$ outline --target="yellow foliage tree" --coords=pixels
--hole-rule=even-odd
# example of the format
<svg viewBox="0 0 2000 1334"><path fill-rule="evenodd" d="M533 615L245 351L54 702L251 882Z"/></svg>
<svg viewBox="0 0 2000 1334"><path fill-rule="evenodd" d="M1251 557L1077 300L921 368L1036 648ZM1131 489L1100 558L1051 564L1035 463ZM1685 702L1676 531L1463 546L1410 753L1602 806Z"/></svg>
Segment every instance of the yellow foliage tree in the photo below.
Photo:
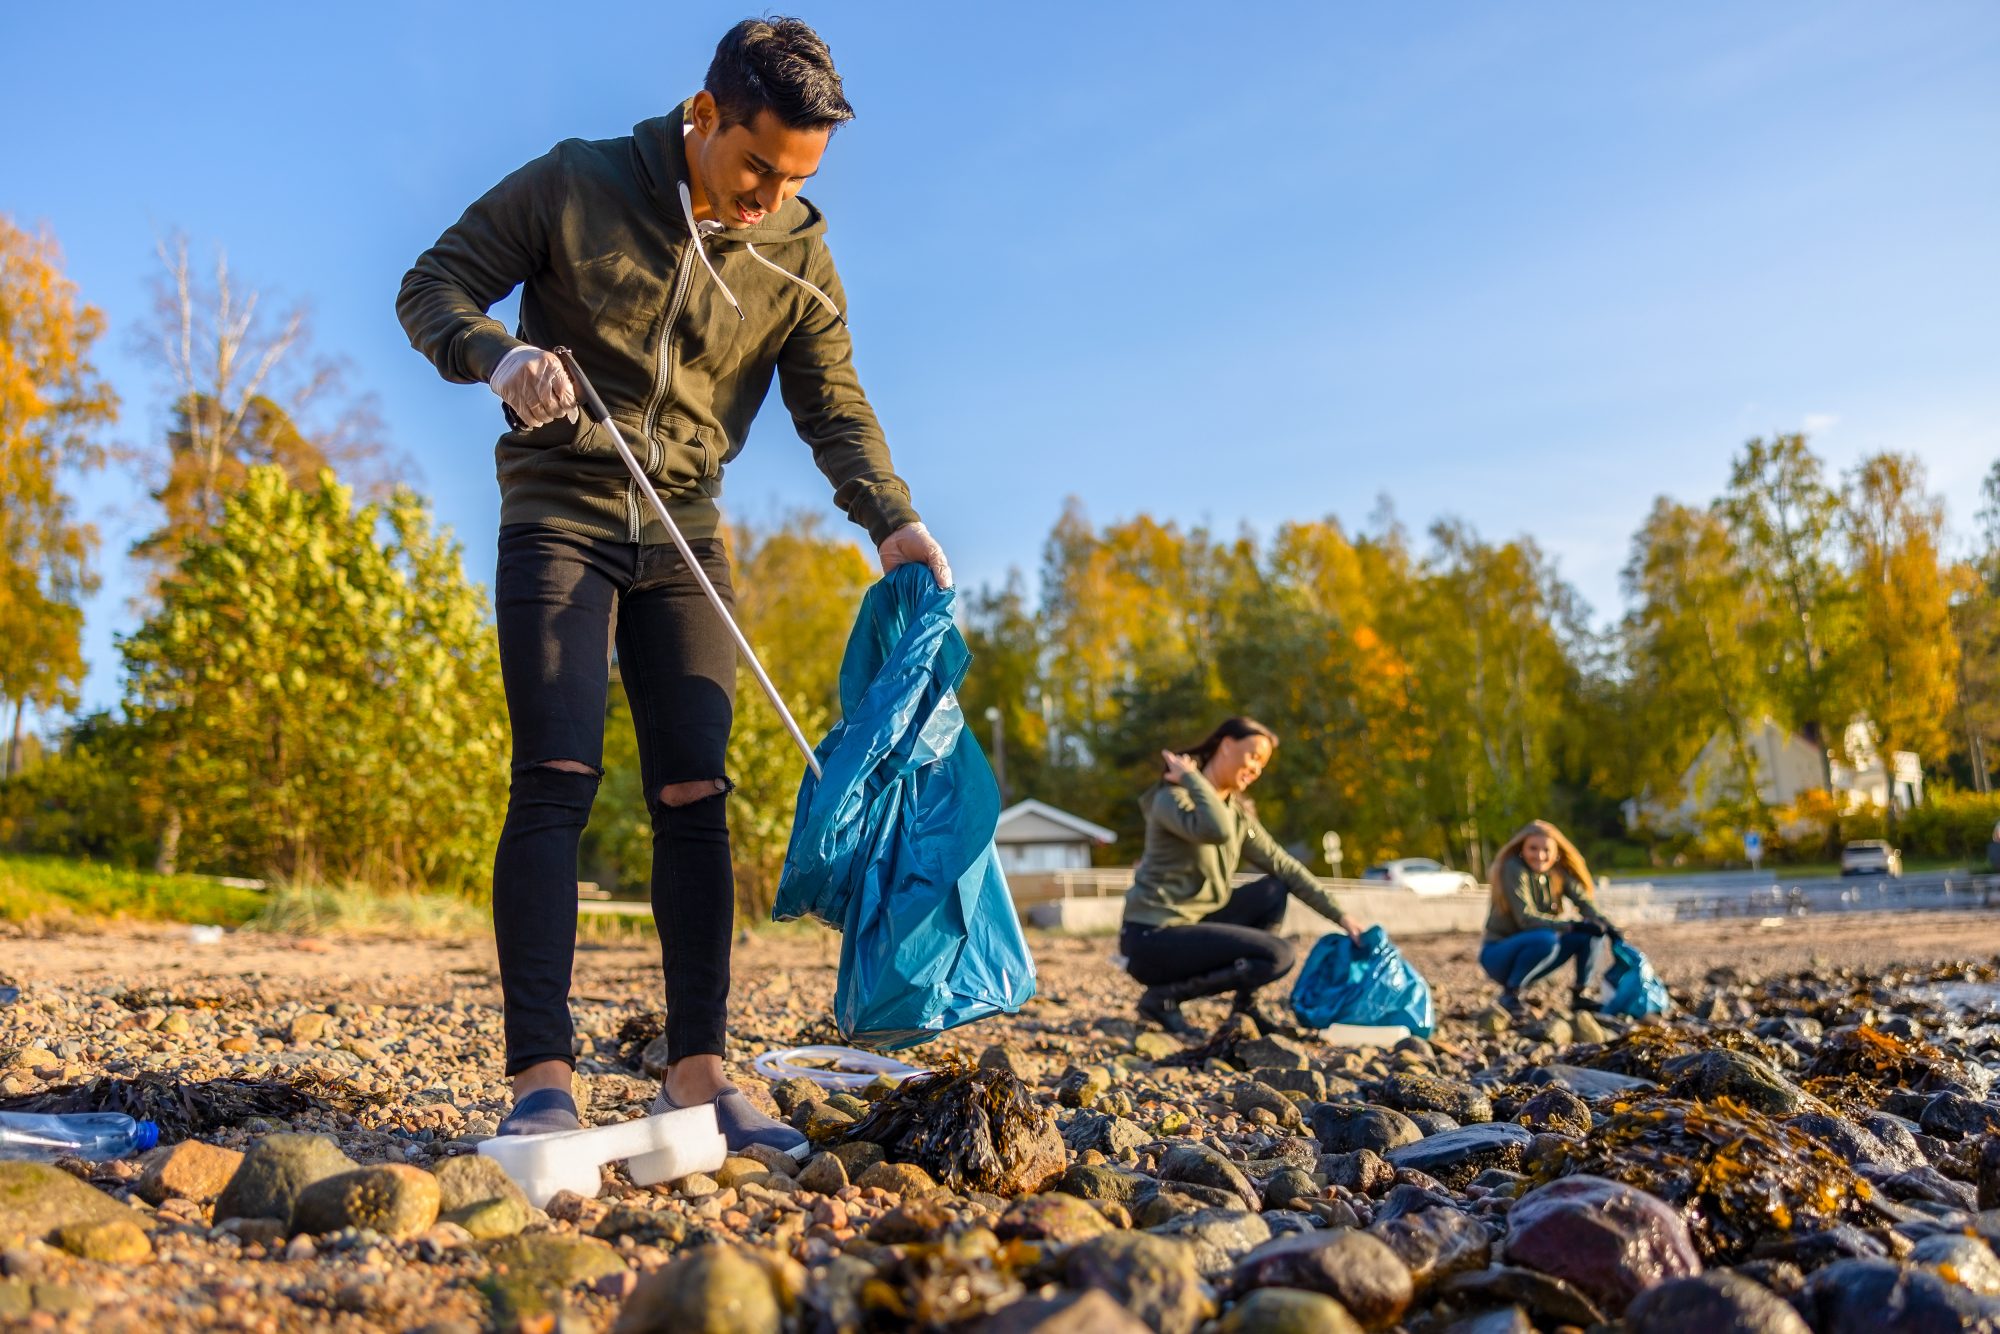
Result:
<svg viewBox="0 0 2000 1334"><path fill-rule="evenodd" d="M60 251L52 236L28 232L0 214L0 700L13 709L5 772L16 770L25 708L70 707L85 669L80 650L81 599L97 586L89 563L97 542L95 528L79 519L65 483L103 463L102 429L116 419L118 400L91 362L92 347L105 326L101 311L79 303L75 287L63 273Z"/></svg>

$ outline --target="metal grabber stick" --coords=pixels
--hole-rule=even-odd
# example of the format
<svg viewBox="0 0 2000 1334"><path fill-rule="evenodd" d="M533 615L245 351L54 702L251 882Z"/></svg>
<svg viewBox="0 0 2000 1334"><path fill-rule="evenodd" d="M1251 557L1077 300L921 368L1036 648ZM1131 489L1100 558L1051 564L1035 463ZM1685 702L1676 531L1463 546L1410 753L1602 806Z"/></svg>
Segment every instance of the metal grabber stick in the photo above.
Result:
<svg viewBox="0 0 2000 1334"><path fill-rule="evenodd" d="M553 349L573 385L579 405L591 420L608 429L617 451L721 619L817 780L822 771L811 747L752 648L697 559L652 482L628 446L605 405L569 349L560 347Z"/></svg>

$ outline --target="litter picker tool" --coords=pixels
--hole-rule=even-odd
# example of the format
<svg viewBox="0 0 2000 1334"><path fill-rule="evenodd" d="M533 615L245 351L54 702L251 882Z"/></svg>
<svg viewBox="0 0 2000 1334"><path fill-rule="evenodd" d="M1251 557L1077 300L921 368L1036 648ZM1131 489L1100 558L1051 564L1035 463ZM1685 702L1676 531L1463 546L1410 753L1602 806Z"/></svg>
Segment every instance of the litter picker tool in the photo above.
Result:
<svg viewBox="0 0 2000 1334"><path fill-rule="evenodd" d="M576 392L578 404L591 420L608 430L620 457L734 640L764 692L816 778L821 776L820 766L811 747L750 645L670 514L654 484L631 451L605 405L570 350L560 346L552 351L562 364Z"/></svg>

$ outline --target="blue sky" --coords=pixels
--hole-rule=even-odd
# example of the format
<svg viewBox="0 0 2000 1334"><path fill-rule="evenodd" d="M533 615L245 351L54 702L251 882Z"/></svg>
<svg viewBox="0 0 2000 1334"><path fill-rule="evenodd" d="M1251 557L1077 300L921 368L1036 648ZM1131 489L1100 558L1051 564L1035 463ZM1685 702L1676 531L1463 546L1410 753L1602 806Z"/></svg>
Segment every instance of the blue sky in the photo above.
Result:
<svg viewBox="0 0 2000 1334"><path fill-rule="evenodd" d="M1490 536L1532 532L1603 619L1619 611L1618 568L1655 494L1707 500L1746 437L1807 426L1836 467L1883 447L1917 452L1961 527L2000 445L2000 8L1987 4L1148 5L804 5L832 47L860 118L839 134L808 194L829 214L864 377L919 504L968 583L1034 570L1047 529L1071 493L1100 521L1145 512L1229 531L1330 514L1358 526L1386 493L1412 528L1455 513ZM163 416L159 378L132 346L150 316L155 239L177 229L276 299L309 302L320 350L345 356L482 582L493 568L495 402L484 388L446 385L406 343L391 308L401 273L474 196L560 138L615 136L697 88L716 38L745 8L704 2L667 5L12 7L0 21L10 74L0 90L0 212L54 229L83 294L110 318L99 362L125 396L122 439L157 440ZM105 528L104 591L88 608L89 703L117 698L115 632L130 629L128 544L150 521L136 483L98 474L86 503ZM774 402L727 481L729 507L752 520L829 497Z"/></svg>

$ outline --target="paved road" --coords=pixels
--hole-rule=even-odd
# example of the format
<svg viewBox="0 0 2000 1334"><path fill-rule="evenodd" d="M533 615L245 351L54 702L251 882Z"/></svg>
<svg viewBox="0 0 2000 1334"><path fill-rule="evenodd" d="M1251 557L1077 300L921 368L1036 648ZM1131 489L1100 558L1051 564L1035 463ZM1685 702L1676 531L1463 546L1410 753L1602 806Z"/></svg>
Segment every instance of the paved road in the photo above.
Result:
<svg viewBox="0 0 2000 1334"><path fill-rule="evenodd" d="M1654 882L1654 901L1672 905L1679 917L1796 915L1806 913L2000 908L2000 877L1991 873L1933 872L1892 879L1884 877L1784 876L1779 872L1723 872Z"/></svg>

